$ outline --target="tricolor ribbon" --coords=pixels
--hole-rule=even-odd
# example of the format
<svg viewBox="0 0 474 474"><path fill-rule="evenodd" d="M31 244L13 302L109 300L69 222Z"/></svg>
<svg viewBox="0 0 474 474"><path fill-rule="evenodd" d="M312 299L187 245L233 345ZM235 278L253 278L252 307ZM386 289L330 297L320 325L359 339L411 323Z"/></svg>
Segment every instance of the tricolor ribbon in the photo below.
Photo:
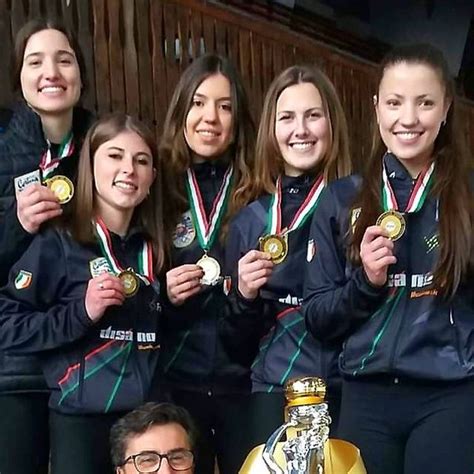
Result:
<svg viewBox="0 0 474 474"><path fill-rule="evenodd" d="M186 182L186 187L190 206L200 246L205 252L209 251L212 246L219 229L222 219L226 212L231 188L233 173L233 167L231 164L226 171L219 191L213 202L212 209L208 219L206 215L201 193L196 178L194 171L189 167L187 171Z"/></svg>
<svg viewBox="0 0 474 474"><path fill-rule="evenodd" d="M102 219L98 218L94 223L98 240L104 256L113 272L118 275L124 270L118 261L113 251L109 232ZM136 274L147 285L154 281L153 266L153 255L151 242L147 241L144 241L142 249L138 256L138 266Z"/></svg>
<svg viewBox="0 0 474 474"><path fill-rule="evenodd" d="M304 201L295 214L290 224L286 229L284 233L287 234L301 227L312 214L316 207L322 192L325 186L323 176L320 176L314 183ZM281 177L278 177L276 184L276 190L272 197L271 205L269 209L267 229L267 234L274 235L280 235L282 232L281 226L282 226L281 206L282 200Z"/></svg>
<svg viewBox="0 0 474 474"><path fill-rule="evenodd" d="M74 149L73 135L72 131L62 142L59 147L58 154L56 158L52 158L51 145L49 139L47 142L48 147L46 151L43 155L40 164L40 168L42 171L42 175L43 179L48 178L59 165L62 159L69 157L73 153Z"/></svg>
<svg viewBox="0 0 474 474"><path fill-rule="evenodd" d="M433 162L423 170L418 177L409 198L405 213L414 213L419 211L422 207L425 201L431 187L433 179L432 180L435 166L434 162ZM399 206L389 180L387 171L384 161L382 172L382 204L384 211L393 210L399 210Z"/></svg>

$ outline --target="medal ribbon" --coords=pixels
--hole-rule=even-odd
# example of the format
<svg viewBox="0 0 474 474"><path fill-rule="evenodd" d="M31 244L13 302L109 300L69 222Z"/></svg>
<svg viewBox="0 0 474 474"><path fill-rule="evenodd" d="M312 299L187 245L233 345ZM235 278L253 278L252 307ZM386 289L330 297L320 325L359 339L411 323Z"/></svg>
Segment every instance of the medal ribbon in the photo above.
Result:
<svg viewBox="0 0 474 474"><path fill-rule="evenodd" d="M199 243L202 249L207 252L211 248L216 236L221 222L226 211L230 193L234 166L230 165L225 174L219 191L213 202L212 209L208 220L206 214L200 190L193 170L189 167L187 171L186 187L190 206L194 222L196 223L196 229Z"/></svg>
<svg viewBox="0 0 474 474"><path fill-rule="evenodd" d="M430 166L426 167L424 171L421 172L417 179L414 187L410 195L407 206L404 212L407 213L412 213L417 212L422 208L432 184L433 173L435 167L433 161ZM382 176L382 204L384 211L393 210L399 210L397 201L394 193L389 181L388 175L386 169L385 163L383 163Z"/></svg>
<svg viewBox="0 0 474 474"><path fill-rule="evenodd" d="M320 176L314 183L304 201L299 208L293 218L285 233L288 233L301 227L312 213L316 207L322 192L325 186L323 176ZM281 204L282 200L281 177L278 177L276 184L276 191L273 195L271 204L269 210L267 229L267 233L271 235L280 235L282 231L281 226Z"/></svg>
<svg viewBox="0 0 474 474"><path fill-rule="evenodd" d="M102 219L98 218L94 223L100 246L105 257L109 265L117 276L124 270L118 261L112 249L112 244L110 238L110 234ZM154 280L152 257L152 246L150 241L144 241L142 249L138 256L138 270L136 274L141 280L148 284Z"/></svg>
<svg viewBox="0 0 474 474"><path fill-rule="evenodd" d="M51 174L59 165L62 159L69 157L73 153L74 149L73 136L72 131L63 141L60 145L57 157L53 159L51 151L51 143L47 140L48 147L47 151L43 155L40 164L40 168L42 171L42 175L44 179L48 178Z"/></svg>

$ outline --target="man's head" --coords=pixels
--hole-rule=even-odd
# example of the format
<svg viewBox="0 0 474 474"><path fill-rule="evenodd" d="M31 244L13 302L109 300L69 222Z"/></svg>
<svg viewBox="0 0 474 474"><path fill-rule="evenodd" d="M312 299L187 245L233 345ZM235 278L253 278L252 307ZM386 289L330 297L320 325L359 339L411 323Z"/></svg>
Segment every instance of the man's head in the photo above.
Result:
<svg viewBox="0 0 474 474"><path fill-rule="evenodd" d="M196 439L196 430L189 414L185 409L168 403L148 403L129 413L116 422L111 431L111 455L117 474L155 473L168 474L179 472L190 474L194 473L194 457L193 452Z"/></svg>

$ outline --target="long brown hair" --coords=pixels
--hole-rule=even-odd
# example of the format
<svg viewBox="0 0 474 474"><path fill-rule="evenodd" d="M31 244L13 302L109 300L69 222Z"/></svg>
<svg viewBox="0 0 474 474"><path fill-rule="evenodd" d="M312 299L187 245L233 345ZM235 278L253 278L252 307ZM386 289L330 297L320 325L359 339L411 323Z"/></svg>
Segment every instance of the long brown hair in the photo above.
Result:
<svg viewBox="0 0 474 474"><path fill-rule="evenodd" d="M149 148L153 158L153 166L156 170L156 177L149 190L149 194L134 210L133 221L142 227L152 242L155 272L159 273L165 263L168 246L165 239L165 231L171 232L164 228L162 205L162 174L161 165L158 157L156 144L153 134L143 123L132 117L121 113L106 115L96 122L89 130L86 136L80 153L77 183L71 213L67 221L66 225L75 239L83 244L92 243L96 240L92 223L94 216L95 193L94 174L93 175L95 153L100 146L125 131L133 132L140 136Z"/></svg>
<svg viewBox="0 0 474 474"><path fill-rule="evenodd" d="M452 102L446 117L445 124L441 127L434 144L433 158L436 164L433 186L430 193L439 199L440 218L439 223L439 241L440 247L438 263L434 272L434 284L439 288L442 295L451 296L455 293L463 277L473 263L474 199L470 183L470 168L466 145L459 124L454 84L446 61L442 53L431 45L414 44L396 48L384 59L379 69L379 87L385 71L396 64L420 64L430 67L435 71L445 90L445 103ZM381 139L374 113L372 151L363 176L363 183L353 208L362 208L357 220L349 250L349 255L352 261L360 264L360 245L367 226L374 225L378 215L382 212L381 201L382 158L386 149Z"/></svg>
<svg viewBox="0 0 474 474"><path fill-rule="evenodd" d="M247 97L241 79L231 62L222 56L211 54L207 54L195 60L183 73L174 91L167 113L160 145L160 158L163 163L166 177L165 184L167 191L168 198L165 204L167 219L176 224L180 215L188 209L189 205L184 183L184 177L187 169L191 166L192 161L191 152L184 137L185 122L196 90L203 81L212 75L221 74L227 78L230 84L232 113L233 137L230 149L226 153L234 164L234 172L232 196L225 220L226 222L243 206L245 198L240 190L242 181L251 178L251 171L254 151L255 135L254 123L249 110Z"/></svg>
<svg viewBox="0 0 474 474"><path fill-rule="evenodd" d="M347 124L343 109L335 89L328 77L315 66L303 65L301 66L293 66L285 70L273 80L266 95L258 131L255 158L255 174L244 181L242 193L247 197L248 201L258 198L261 194L274 192L277 177L284 172L284 160L277 142L275 134L275 126L277 102L282 92L287 88L296 84L307 83L313 84L321 95L324 113L328 120L330 139L327 152L317 164L317 171L323 172L326 182L350 174L351 170Z"/></svg>

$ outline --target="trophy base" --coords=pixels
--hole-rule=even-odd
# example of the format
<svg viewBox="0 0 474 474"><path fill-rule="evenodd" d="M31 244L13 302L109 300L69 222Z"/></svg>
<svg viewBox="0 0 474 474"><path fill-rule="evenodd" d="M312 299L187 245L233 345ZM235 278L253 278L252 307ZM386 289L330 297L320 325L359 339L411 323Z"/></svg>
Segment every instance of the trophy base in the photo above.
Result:
<svg viewBox="0 0 474 474"><path fill-rule="evenodd" d="M325 445L324 450L324 457L325 461L324 474L367 474L358 448L351 444L345 441L336 439L329 439ZM266 474L270 472L264 461L262 456L264 445L259 445L250 452L238 474ZM284 470L285 462L285 457L282 448L283 442L279 442L274 454L277 462Z"/></svg>

